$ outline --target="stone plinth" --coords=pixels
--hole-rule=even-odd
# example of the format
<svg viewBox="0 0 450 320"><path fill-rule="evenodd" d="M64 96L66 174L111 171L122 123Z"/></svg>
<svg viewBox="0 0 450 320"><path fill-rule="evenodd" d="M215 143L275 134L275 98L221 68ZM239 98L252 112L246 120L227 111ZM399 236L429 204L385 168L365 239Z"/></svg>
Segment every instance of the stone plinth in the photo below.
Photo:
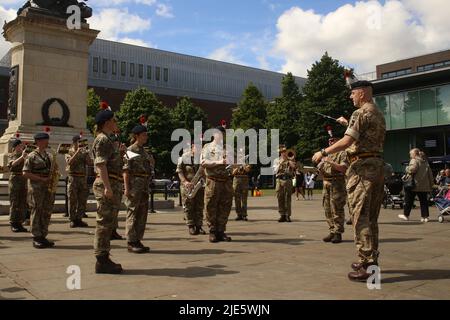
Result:
<svg viewBox="0 0 450 320"><path fill-rule="evenodd" d="M6 155L9 151L10 143L18 131L22 140L32 142L33 135L37 132L41 132L48 126L51 130L51 138L50 143L54 151L60 143L71 143L73 135L84 132L86 138L91 138L87 133L86 127L88 74L89 60L89 47L98 35L99 31L90 29L88 24L83 23L80 30L71 30L67 28L66 20L46 15L41 12L29 8L14 20L4 25L4 38L12 44L11 68L16 70L17 77L16 108L15 116L10 118L9 125L4 134L0 139L0 165L6 165ZM46 122L45 118L52 120L61 120L67 116L67 111L71 114L65 123ZM48 103L53 98L65 103L54 102ZM67 106L64 115L62 104ZM9 112L14 111L10 104Z"/></svg>

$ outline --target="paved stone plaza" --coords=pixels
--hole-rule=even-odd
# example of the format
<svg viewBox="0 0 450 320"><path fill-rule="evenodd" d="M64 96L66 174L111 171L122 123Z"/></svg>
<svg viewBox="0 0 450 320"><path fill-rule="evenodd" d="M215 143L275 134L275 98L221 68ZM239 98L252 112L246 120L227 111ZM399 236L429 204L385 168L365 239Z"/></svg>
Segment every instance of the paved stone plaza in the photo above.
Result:
<svg viewBox="0 0 450 320"><path fill-rule="evenodd" d="M319 200L293 202L294 224L279 224L275 197L250 198L250 222L235 222L233 212L228 234L234 238L232 243L209 244L207 236L189 237L183 221L181 208L149 216L149 222L144 244L151 245L152 251L149 255L132 255L127 252L125 241L113 243L113 259L123 265L126 271L122 276L94 275L93 237L94 213L87 221L93 228L71 230L64 218L57 214L52 220L49 239L56 241L55 249L40 251L32 248L29 234L13 236L8 227L7 217L0 217L0 299L213 299L248 299L252 300L271 299L297 300L302 299L450 299L450 223L440 224L436 222L437 210L432 208L433 223L421 225L419 212L415 211L412 216L414 221L408 223L400 222L396 218L399 211L383 210L380 221L381 244L382 290L370 291L365 284L353 283L347 280L350 265L355 259L352 231L348 229L344 237L345 242L339 245L325 244L321 239L328 233ZM72 265L78 265L81 269L81 290L71 291L66 288L67 268ZM124 215L120 215L120 233L124 233Z"/></svg>

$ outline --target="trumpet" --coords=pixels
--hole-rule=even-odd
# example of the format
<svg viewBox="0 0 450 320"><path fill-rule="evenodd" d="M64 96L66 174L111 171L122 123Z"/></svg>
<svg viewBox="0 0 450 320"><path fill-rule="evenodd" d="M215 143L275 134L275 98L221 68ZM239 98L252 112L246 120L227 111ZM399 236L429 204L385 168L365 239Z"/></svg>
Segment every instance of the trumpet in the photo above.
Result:
<svg viewBox="0 0 450 320"><path fill-rule="evenodd" d="M69 153L70 149L73 146L70 144L61 144L58 146L57 153L63 155L64 155Z"/></svg>
<svg viewBox="0 0 450 320"><path fill-rule="evenodd" d="M289 149L287 152L287 156L289 161L294 161L295 163L296 159L296 153L294 149Z"/></svg>
<svg viewBox="0 0 450 320"><path fill-rule="evenodd" d="M86 139L83 139L79 140L78 144L79 148L84 149L84 151L88 152L89 150L88 140Z"/></svg>

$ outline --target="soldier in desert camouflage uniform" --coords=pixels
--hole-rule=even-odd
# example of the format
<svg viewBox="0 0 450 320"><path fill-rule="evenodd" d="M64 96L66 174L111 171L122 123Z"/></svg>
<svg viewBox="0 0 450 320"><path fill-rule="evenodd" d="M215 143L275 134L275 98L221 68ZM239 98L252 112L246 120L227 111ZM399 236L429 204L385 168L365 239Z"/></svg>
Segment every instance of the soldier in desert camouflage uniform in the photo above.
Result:
<svg viewBox="0 0 450 320"><path fill-rule="evenodd" d="M131 155L126 157L123 174L125 190L125 203L127 207L126 230L128 245L128 251L135 254L147 253L150 251L150 247L145 247L142 243L145 231L147 221L149 205L149 189L152 172L152 157L145 151L144 146L148 141L147 127L140 125L132 129L133 136L132 145L127 149Z"/></svg>
<svg viewBox="0 0 450 320"><path fill-rule="evenodd" d="M29 231L22 226L25 220L27 207L26 208L27 198L27 182L23 175L22 171L27 155L24 144L18 139L12 142L12 153L9 154L8 159L9 157L8 167L11 173L9 180L10 215L10 224L12 232L17 233L25 233Z"/></svg>
<svg viewBox="0 0 450 320"><path fill-rule="evenodd" d="M384 162L382 156L384 145L386 129L385 119L382 113L373 102L373 85L367 81L358 81L351 84L352 92L351 97L357 110L353 114L349 123L344 117L337 120L341 123L348 126L345 137L332 146L315 154L313 160L317 163L324 157L337 152L347 150L350 164L347 174L347 191L352 215L354 220L355 242L359 257L359 261L350 265L354 271L348 274L349 280L366 282L371 275L367 270L370 266L378 266L379 250L379 241L378 220L383 196L384 182Z"/></svg>
<svg viewBox="0 0 450 320"><path fill-rule="evenodd" d="M114 142L112 138L113 133L118 130L117 123L113 112L109 110L102 110L96 116L96 122L98 133L93 144L94 165L96 166L97 178L94 183L93 188L94 194L98 204L97 213L97 223L94 242L94 248L97 261L95 269L95 273L115 274L119 274L123 272L122 266L111 261L109 257L110 253L110 241L120 207L120 201L123 190L123 183L122 172L123 162L121 158L121 152L118 147Z"/></svg>
<svg viewBox="0 0 450 320"><path fill-rule="evenodd" d="M345 214L345 210L344 208L347 201L347 196L345 178L345 173L348 168L348 162L346 152L339 152L324 158L322 163L319 167L321 172L323 175L323 207L324 205L326 219L329 227L329 235L323 239L324 242L337 244L342 242L342 235L344 232ZM332 146L338 139L332 137L329 141L329 145Z"/></svg>
<svg viewBox="0 0 450 320"><path fill-rule="evenodd" d="M237 165L233 169L233 190L235 203L235 207L237 215L236 221L248 221L247 206L248 195L249 189L249 174L251 170L251 166L245 163L245 157L242 153L238 155L239 159ZM242 152L242 150L239 151Z"/></svg>
<svg viewBox="0 0 450 320"><path fill-rule="evenodd" d="M31 232L33 236L33 246L38 249L50 248L54 246L54 242L47 240L48 230L54 203L54 194L50 193L51 172L53 157L47 150L49 139L49 135L45 133L37 133L34 137L37 149L29 154L25 162L23 169L23 174L24 178L29 179L28 186L28 202L31 212Z"/></svg>
<svg viewBox="0 0 450 320"><path fill-rule="evenodd" d="M279 150L280 158L275 161L274 165L274 169L277 180L276 189L280 217L279 222L282 223L287 222L291 222L291 212L292 201L293 179L296 167L296 162L288 160L287 152L287 148L283 145L281 145Z"/></svg>
<svg viewBox="0 0 450 320"><path fill-rule="evenodd" d="M66 161L67 165L66 169L68 173L68 194L69 206L70 228L84 228L89 226L86 223L82 221L83 215L85 214L89 192L86 175L86 167L93 164L93 162L85 148L80 148L78 144L81 138L79 135L73 136L73 144L66 157Z"/></svg>
<svg viewBox="0 0 450 320"><path fill-rule="evenodd" d="M206 178L205 197L206 217L210 230L209 241L212 243L223 241L230 242L232 239L225 232L232 205L232 199L233 195L232 182L230 174L227 170L227 157L223 137L227 131L222 127L217 127L214 136L214 142L205 145L202 151L201 163L205 170Z"/></svg>

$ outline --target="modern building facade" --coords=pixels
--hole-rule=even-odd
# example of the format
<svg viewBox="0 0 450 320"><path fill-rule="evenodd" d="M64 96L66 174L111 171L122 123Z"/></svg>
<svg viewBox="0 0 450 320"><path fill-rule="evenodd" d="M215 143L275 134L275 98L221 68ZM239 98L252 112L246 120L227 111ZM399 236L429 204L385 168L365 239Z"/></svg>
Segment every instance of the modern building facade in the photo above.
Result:
<svg viewBox="0 0 450 320"><path fill-rule="evenodd" d="M178 100L183 97L190 97L195 104L205 110L211 124L218 124L221 119L230 120L232 112L241 98L242 93L251 82L258 87L266 99L270 101L281 95L281 81L284 74L224 62L121 43L97 39L90 48L90 60L88 86L94 90L104 100L117 110L128 92L139 87L145 87L156 94L165 105L171 107L175 106ZM7 54L0 62L0 119L6 119L7 115L8 87L10 63L10 58ZM295 78L301 88L306 80L302 78Z"/></svg>
<svg viewBox="0 0 450 320"><path fill-rule="evenodd" d="M409 159L409 150L416 147L424 150L435 164L434 169L442 168L450 164L450 50L440 52L377 66L377 78L374 82L375 88L374 92L377 105L381 108L385 116L388 130L385 148L385 157L387 162L391 163L396 171L400 172L404 170L403 163Z"/></svg>

